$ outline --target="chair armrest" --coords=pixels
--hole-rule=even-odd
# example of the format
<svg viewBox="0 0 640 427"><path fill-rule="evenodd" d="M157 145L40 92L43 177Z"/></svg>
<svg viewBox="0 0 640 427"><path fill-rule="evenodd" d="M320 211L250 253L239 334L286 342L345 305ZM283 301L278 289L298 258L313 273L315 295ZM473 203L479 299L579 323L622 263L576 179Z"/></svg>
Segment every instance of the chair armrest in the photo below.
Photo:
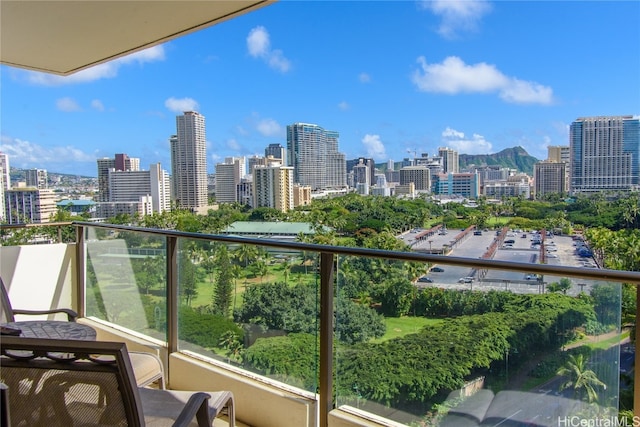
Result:
<svg viewBox="0 0 640 427"><path fill-rule="evenodd" d="M191 395L184 408L174 422L173 427L185 427L189 425L195 416L199 427L210 427L212 423L209 413L208 401L210 397L209 393L197 392Z"/></svg>
<svg viewBox="0 0 640 427"><path fill-rule="evenodd" d="M75 322L78 316L76 312L70 309L62 308L63 309L41 310L28 310L14 309L12 310L14 314L29 315L40 315L45 314L64 313L66 314L69 322Z"/></svg>

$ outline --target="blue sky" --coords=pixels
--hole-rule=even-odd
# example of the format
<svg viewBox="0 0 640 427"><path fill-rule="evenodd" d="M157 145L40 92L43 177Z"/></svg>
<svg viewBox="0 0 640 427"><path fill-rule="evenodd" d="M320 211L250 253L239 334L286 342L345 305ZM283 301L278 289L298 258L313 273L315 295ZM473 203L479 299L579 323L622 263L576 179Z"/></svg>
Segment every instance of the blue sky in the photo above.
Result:
<svg viewBox="0 0 640 427"><path fill-rule="evenodd" d="M518 144L539 159L546 158L547 145L568 145L568 125L583 116L640 114L640 1L432 1L284 1L156 47L63 78L1 66L0 151L9 154L11 166L96 176L96 159L121 153L140 158L143 170L158 161L170 172L169 136L175 132L175 116L186 110L195 110L206 116L209 172L227 156L263 154L268 143L286 144L286 126L295 122L313 123L340 133L339 148L349 159L361 156L372 157L378 162L413 157L413 152L434 154L441 145L466 153L493 153Z"/></svg>

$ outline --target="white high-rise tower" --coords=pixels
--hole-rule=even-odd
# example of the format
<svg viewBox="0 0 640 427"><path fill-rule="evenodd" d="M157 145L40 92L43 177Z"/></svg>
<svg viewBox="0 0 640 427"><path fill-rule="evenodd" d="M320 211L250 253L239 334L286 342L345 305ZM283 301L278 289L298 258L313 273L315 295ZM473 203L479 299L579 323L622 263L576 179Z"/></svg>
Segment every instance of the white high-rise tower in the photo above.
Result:
<svg viewBox="0 0 640 427"><path fill-rule="evenodd" d="M170 137L172 174L172 195L177 207L195 210L208 205L206 146L205 119L203 115L193 111L189 111L180 116L176 116L177 134Z"/></svg>

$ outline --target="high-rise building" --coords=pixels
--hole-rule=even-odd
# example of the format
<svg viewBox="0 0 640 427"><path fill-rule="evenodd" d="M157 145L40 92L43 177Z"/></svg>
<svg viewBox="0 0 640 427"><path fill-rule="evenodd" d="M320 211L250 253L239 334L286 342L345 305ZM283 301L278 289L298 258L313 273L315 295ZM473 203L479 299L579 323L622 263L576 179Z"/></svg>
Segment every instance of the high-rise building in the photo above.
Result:
<svg viewBox="0 0 640 427"><path fill-rule="evenodd" d="M5 194L6 208L6 222L10 224L29 223L48 223L51 216L57 212L56 195L52 189L38 189L32 188L18 188L7 190Z"/></svg>
<svg viewBox="0 0 640 427"><path fill-rule="evenodd" d="M482 190L482 194L491 199L499 199L513 197L520 197L526 199L530 199L531 189L529 183L521 181L517 182L501 181L491 181L486 183Z"/></svg>
<svg viewBox="0 0 640 427"><path fill-rule="evenodd" d="M311 188L308 186L302 186L294 183L293 188L294 206L309 205L311 202Z"/></svg>
<svg viewBox="0 0 640 427"><path fill-rule="evenodd" d="M281 165L287 165L286 148L281 145L282 144L274 143L268 145L265 149L265 157L273 156L273 158L280 162Z"/></svg>
<svg viewBox="0 0 640 427"><path fill-rule="evenodd" d="M6 215L5 195L5 191L10 189L9 159L8 154L0 152L0 222L4 222Z"/></svg>
<svg viewBox="0 0 640 427"><path fill-rule="evenodd" d="M480 184L479 175L476 173L460 173L456 174L451 173L447 174L439 174L433 184L433 193L439 195L455 195L473 199L476 199L480 194Z"/></svg>
<svg viewBox="0 0 640 427"><path fill-rule="evenodd" d="M565 163L565 179L564 190L561 192L568 193L570 190L570 171L571 151L569 146L548 146L548 156L547 161L550 162L561 163Z"/></svg>
<svg viewBox="0 0 640 427"><path fill-rule="evenodd" d="M176 117L177 134L170 137L172 176L172 195L178 207L195 210L208 205L207 178L206 141L205 124L205 117L197 112L189 111L180 116Z"/></svg>
<svg viewBox="0 0 640 427"><path fill-rule="evenodd" d="M216 201L220 203L233 203L238 202L238 189L237 187L246 174L246 161L245 157L227 157L224 162L216 164Z"/></svg>
<svg viewBox="0 0 640 427"><path fill-rule="evenodd" d="M287 151L288 165L294 167L294 180L297 184L310 186L313 191L327 189L346 188L346 165L345 154L338 152L338 143L339 133L334 131L328 131L315 124L295 123L287 127Z"/></svg>
<svg viewBox="0 0 640 427"><path fill-rule="evenodd" d="M447 147L442 147L438 149L439 157L443 158L442 159L443 173L459 173L459 157L458 152L454 150Z"/></svg>
<svg viewBox="0 0 640 427"><path fill-rule="evenodd" d="M376 171L375 166L375 159L360 157L355 159L346 161L347 173L353 172L354 176L354 186L358 183L365 184L369 186L374 185L375 181L375 175Z"/></svg>
<svg viewBox="0 0 640 427"><path fill-rule="evenodd" d="M47 171L43 169L28 169L25 174L26 186L40 189L44 189L48 188L48 178Z"/></svg>
<svg viewBox="0 0 640 427"><path fill-rule="evenodd" d="M8 154L0 152L0 187L5 188L3 189L8 190L11 188L10 181L10 175L9 156Z"/></svg>
<svg viewBox="0 0 640 427"><path fill-rule="evenodd" d="M426 166L422 165L423 166L410 166L401 168L399 172L400 185L406 185L413 182L415 191L431 191L431 172Z"/></svg>
<svg viewBox="0 0 640 427"><path fill-rule="evenodd" d="M253 208L267 207L276 209L280 211L285 212L294 208L293 177L293 168L279 165L274 165L270 166L256 166L253 171Z"/></svg>
<svg viewBox="0 0 640 427"><path fill-rule="evenodd" d="M109 181L110 195L109 202L127 202L138 201L151 196L149 209L152 213L157 212L159 213L170 209L170 179L168 174L159 163L150 165L150 171L117 171L112 169L109 174Z"/></svg>
<svg viewBox="0 0 640 427"><path fill-rule="evenodd" d="M567 193L566 183L567 185L566 175L567 163L563 162L547 161L543 162L538 162L534 164L534 174L535 196L536 199L541 199L545 194L555 193L563 195Z"/></svg>
<svg viewBox="0 0 640 427"><path fill-rule="evenodd" d="M548 146L548 161L559 163L563 162L568 164L570 161L570 146Z"/></svg>
<svg viewBox="0 0 640 427"><path fill-rule="evenodd" d="M604 191L627 191L638 188L640 183L640 117L628 116L601 116L595 117L579 118L570 125L570 151L571 155L570 170L570 189L572 193L590 193Z"/></svg>
<svg viewBox="0 0 640 427"><path fill-rule="evenodd" d="M97 159L97 167L98 189L97 202L107 202L110 200L109 191L109 174L110 170L123 171L139 171L140 159L138 158L130 158L126 153L118 153L112 158L103 158Z"/></svg>

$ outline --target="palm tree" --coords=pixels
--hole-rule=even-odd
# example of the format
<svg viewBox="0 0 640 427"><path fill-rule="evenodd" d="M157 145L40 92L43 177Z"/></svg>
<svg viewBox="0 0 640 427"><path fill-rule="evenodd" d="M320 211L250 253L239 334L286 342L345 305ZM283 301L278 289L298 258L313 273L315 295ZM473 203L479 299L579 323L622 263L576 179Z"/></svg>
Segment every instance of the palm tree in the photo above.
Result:
<svg viewBox="0 0 640 427"><path fill-rule="evenodd" d="M587 367L587 361L582 353L577 355L569 355L569 359L566 364L557 371L557 375L567 377L567 379L560 387L560 391L571 387L576 395L583 396L586 394L587 400L590 403L598 400L598 395L595 387L602 386L606 391L606 384L596 377L595 372Z"/></svg>
<svg viewBox="0 0 640 427"><path fill-rule="evenodd" d="M258 247L254 246L243 244L234 251L234 254L237 260L243 263L245 268L248 267L249 263L253 261L258 255Z"/></svg>

